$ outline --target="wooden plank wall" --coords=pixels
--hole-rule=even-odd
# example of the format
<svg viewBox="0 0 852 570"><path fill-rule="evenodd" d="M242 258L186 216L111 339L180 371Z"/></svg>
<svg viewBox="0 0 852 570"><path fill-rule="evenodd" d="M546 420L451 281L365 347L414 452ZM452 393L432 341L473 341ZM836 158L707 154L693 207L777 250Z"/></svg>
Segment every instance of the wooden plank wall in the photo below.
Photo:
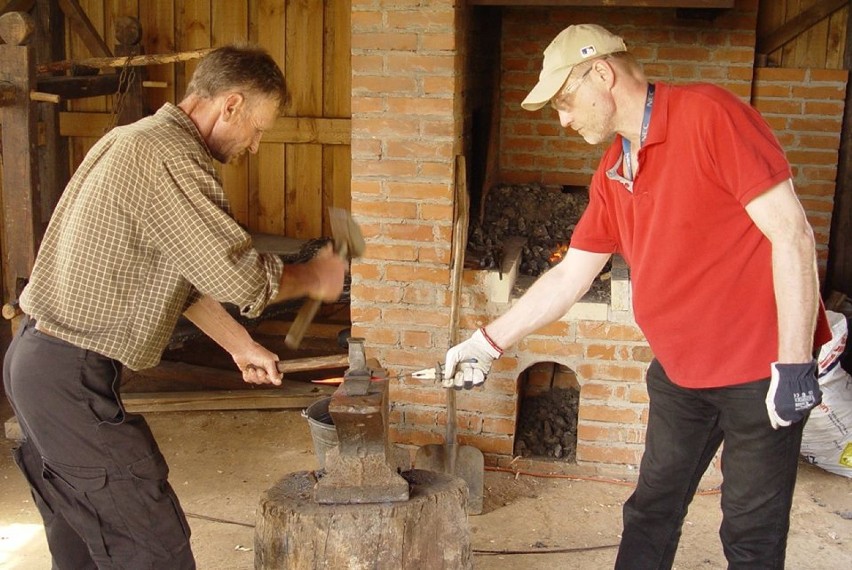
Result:
<svg viewBox="0 0 852 570"><path fill-rule="evenodd" d="M768 54L767 65L774 67L828 69L844 69L843 59L846 42L848 6L836 11L782 47ZM824 0L761 0L759 6L758 37L765 36L809 9L824 2Z"/></svg>
<svg viewBox="0 0 852 570"><path fill-rule="evenodd" d="M274 127L265 136L257 155L244 157L235 163L220 166L225 190L231 201L236 220L252 231L305 239L330 234L326 209L331 206L350 208L350 0L250 0L243 2L228 0L79 0L81 6L110 48L115 48L115 20L126 15L138 18L142 26L144 53L171 53L247 41L261 45L269 51L284 71L292 98ZM70 137L71 169L75 168L109 122L115 99L112 95L71 101L63 118L62 133ZM149 81L166 82L167 88L145 88L145 107L151 113L167 101L179 102L196 62L188 62L139 68ZM78 37L67 30L67 59L79 59L93 56Z"/></svg>

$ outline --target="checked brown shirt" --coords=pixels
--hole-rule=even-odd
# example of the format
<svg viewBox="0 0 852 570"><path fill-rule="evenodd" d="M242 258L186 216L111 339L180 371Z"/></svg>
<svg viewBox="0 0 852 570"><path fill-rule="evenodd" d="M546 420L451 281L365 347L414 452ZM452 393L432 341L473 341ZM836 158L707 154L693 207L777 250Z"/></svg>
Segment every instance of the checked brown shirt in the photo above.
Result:
<svg viewBox="0 0 852 570"><path fill-rule="evenodd" d="M37 320L37 328L80 347L111 357L136 370L157 365L180 315L202 294L239 306L244 316L257 317L277 292L283 264L276 255L261 254L252 248L251 238L230 215L230 208L206 145L193 122L180 108L167 103L154 115L127 126L114 128L91 149L67 186L53 214L28 284L19 299L22 310Z"/></svg>

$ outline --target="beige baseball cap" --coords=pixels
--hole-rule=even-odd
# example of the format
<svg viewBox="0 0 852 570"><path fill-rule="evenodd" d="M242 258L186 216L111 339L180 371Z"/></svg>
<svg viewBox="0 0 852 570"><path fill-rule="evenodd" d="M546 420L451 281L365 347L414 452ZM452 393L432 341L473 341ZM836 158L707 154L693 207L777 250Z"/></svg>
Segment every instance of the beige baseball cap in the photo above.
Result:
<svg viewBox="0 0 852 570"><path fill-rule="evenodd" d="M521 104L525 110L534 111L541 109L556 95L567 79L575 66L583 62L610 54L628 51L622 38L611 33L601 26L593 24L579 24L570 26L559 33L545 50L542 70L538 82Z"/></svg>

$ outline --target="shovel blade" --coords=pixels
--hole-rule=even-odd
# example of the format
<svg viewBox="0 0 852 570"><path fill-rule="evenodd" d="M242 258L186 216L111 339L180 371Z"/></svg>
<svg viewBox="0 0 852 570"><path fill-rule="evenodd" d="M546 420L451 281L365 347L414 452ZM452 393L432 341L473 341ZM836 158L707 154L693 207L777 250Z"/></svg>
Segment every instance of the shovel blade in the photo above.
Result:
<svg viewBox="0 0 852 570"><path fill-rule="evenodd" d="M481 514L483 506L484 474L484 457L481 451L475 447L464 445L457 447L455 467L452 471L448 463L449 453L445 445L437 444L428 444L418 449L415 458L414 465L415 469L419 469L454 475L463 479L467 484L469 492L468 503L468 513L474 515Z"/></svg>

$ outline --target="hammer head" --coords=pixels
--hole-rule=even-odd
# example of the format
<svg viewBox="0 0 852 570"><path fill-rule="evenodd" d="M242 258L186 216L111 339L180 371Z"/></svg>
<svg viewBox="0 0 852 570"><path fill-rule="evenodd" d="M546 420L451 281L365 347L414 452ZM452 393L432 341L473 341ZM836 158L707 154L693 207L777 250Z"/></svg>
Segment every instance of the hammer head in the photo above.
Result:
<svg viewBox="0 0 852 570"><path fill-rule="evenodd" d="M349 211L341 208L335 208L329 208L329 219L331 230L335 245L335 250L342 256L350 259L359 257L364 253L365 247L365 243L360 228L353 219Z"/></svg>

